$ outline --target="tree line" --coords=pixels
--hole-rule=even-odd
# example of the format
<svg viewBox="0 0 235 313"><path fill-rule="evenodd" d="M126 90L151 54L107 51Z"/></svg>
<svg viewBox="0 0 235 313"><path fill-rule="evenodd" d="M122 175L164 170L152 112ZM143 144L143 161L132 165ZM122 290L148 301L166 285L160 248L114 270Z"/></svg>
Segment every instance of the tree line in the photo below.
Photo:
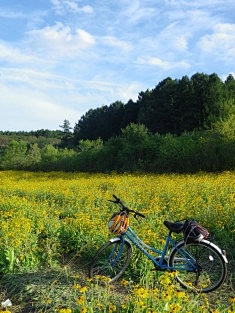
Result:
<svg viewBox="0 0 235 313"><path fill-rule="evenodd" d="M68 120L64 120L61 131L45 131L43 136L42 130L25 134L0 132L0 143L3 136L11 138L1 150L0 157L0 169L10 169L82 171L102 172L117 171L178 172L215 171L235 169L235 80L230 74L224 82L215 74L210 75L197 73L190 78L186 76L179 79L166 78L153 89L140 92L136 102L130 100L125 104L119 101L96 109L91 109L81 117L72 131Z"/></svg>
<svg viewBox="0 0 235 313"><path fill-rule="evenodd" d="M235 119L232 121L229 120L221 126L217 131L207 130L201 131L185 132L179 136L174 135L170 133L163 135L157 133L153 134L142 124L131 124L122 130L120 136L110 137L105 143L102 139L90 140L80 140L77 149L59 148L52 145L47 145L40 149L37 144L28 145L23 141L11 141L6 148L4 153L0 160L0 165L1 169L56 171L108 172L114 171L119 172L132 172L136 171L147 172L156 172L160 173L167 172L191 173L199 171L217 171L230 170L235 168L235 129L231 127L231 122L234 126Z"/></svg>
<svg viewBox="0 0 235 313"><path fill-rule="evenodd" d="M72 144L76 146L79 140L84 139L95 140L99 138L106 140L109 138L120 134L122 129L131 123L137 123L144 124L151 133L167 134L168 133L180 135L185 131L192 131L196 129L210 129L219 120L225 120L234 112L235 100L235 79L230 74L224 82L215 73L210 75L200 73L196 73L189 79L186 75L180 79L167 78L162 81L152 90L141 91L136 102L130 100L125 104L119 101L114 102L108 106L103 106L95 109L91 109L83 115L75 126L72 140Z"/></svg>
<svg viewBox="0 0 235 313"><path fill-rule="evenodd" d="M0 136L4 135L6 136L17 137L33 137L40 138L38 137L52 138L56 138L60 139L62 135L62 131L61 130L57 130L39 129L41 130L31 131L0 131Z"/></svg>
<svg viewBox="0 0 235 313"><path fill-rule="evenodd" d="M55 146L60 144L61 140L63 136L63 131L61 130L55 130L39 129L41 130L31 131L0 131L0 155L2 154L6 147L12 140L19 141L23 140L24 141L28 143L29 145L33 143L37 143L40 148L41 148L47 144L51 144Z"/></svg>

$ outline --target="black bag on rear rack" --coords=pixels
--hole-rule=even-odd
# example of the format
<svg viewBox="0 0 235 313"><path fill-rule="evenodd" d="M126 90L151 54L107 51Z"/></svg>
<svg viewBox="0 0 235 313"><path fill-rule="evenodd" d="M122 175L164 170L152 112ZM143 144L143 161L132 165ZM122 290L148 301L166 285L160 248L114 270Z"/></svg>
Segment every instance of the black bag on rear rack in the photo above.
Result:
<svg viewBox="0 0 235 313"><path fill-rule="evenodd" d="M209 232L197 222L194 219L190 221L186 220L184 224L184 230L183 228L184 237L184 241L186 245L189 242L199 242L203 239L205 239L209 236Z"/></svg>

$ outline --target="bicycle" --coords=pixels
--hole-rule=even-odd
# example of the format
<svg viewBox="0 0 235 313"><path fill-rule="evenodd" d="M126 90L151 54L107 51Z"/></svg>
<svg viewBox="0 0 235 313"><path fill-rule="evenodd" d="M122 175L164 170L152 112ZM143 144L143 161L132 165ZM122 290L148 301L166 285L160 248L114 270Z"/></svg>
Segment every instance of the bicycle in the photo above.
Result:
<svg viewBox="0 0 235 313"><path fill-rule="evenodd" d="M118 214L116 212L110 220L114 221L119 219L119 223L112 223L111 227L114 233L119 233L119 236L111 239L97 251L90 265L89 272L89 277L93 279L96 275L107 276L109 283L116 281L128 267L133 251L132 243L144 254L152 261L155 270L168 271L172 271L176 272L175 276L177 280L183 288L187 288L195 291L207 293L217 289L225 280L227 273L227 263L226 252L211 242L203 238L201 234L196 238L192 238L186 242L184 240L177 242L173 240L171 234L176 233L178 234L185 231L185 223L164 221L164 225L169 229L169 235L167 236L165 245L163 251L161 251L144 243L134 232L129 225L129 214L133 213L135 218L139 217L144 218L146 217L137 211L131 210L122 203L120 199L113 195L115 200L108 200L122 207ZM173 247L167 257L166 254L170 243ZM145 250L147 249L157 254L156 256L153 256Z"/></svg>

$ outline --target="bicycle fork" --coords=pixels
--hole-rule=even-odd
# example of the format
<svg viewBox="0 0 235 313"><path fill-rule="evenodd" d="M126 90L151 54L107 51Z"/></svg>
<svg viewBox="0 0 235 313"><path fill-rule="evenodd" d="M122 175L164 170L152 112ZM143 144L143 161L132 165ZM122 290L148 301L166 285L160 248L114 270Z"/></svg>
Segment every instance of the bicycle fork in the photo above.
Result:
<svg viewBox="0 0 235 313"><path fill-rule="evenodd" d="M122 241L121 246L117 255L113 262L111 264L112 267L114 267L116 263L122 252L124 244L125 238L124 240L124 236L121 236L119 238L121 237ZM108 261L110 261L116 250L117 249L119 240L117 241L116 241L115 245L111 253L108 258Z"/></svg>

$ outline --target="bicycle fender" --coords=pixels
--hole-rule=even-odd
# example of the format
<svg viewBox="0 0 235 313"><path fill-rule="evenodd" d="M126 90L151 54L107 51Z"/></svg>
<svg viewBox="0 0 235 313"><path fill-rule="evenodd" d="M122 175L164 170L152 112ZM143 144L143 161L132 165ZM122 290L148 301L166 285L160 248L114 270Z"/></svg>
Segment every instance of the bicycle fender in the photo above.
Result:
<svg viewBox="0 0 235 313"><path fill-rule="evenodd" d="M111 238L109 241L113 243L114 242L120 241L122 239L119 237L113 237L115 238Z"/></svg>
<svg viewBox="0 0 235 313"><path fill-rule="evenodd" d="M225 263L228 263L227 257L224 255L223 250L218 247L218 246L211 242L207 240L203 240L205 239L201 240L200 242L203 242L211 246L216 250L217 250L222 257ZM180 244L184 244L184 243L183 239L182 241L178 242L175 247L174 246L170 252L169 257L170 260L170 257L174 249L178 247Z"/></svg>
<svg viewBox="0 0 235 313"><path fill-rule="evenodd" d="M113 243L116 242L123 240L119 237L113 237L115 238L111 238L109 241ZM128 243L130 245L131 249L131 253L133 253L133 248L129 240L128 240L124 238L124 241Z"/></svg>
<svg viewBox="0 0 235 313"><path fill-rule="evenodd" d="M207 240L202 240L202 242L204 242L208 244L218 251L221 255L223 258L226 264L227 263L228 263L227 257L224 255L223 250L213 243Z"/></svg>

